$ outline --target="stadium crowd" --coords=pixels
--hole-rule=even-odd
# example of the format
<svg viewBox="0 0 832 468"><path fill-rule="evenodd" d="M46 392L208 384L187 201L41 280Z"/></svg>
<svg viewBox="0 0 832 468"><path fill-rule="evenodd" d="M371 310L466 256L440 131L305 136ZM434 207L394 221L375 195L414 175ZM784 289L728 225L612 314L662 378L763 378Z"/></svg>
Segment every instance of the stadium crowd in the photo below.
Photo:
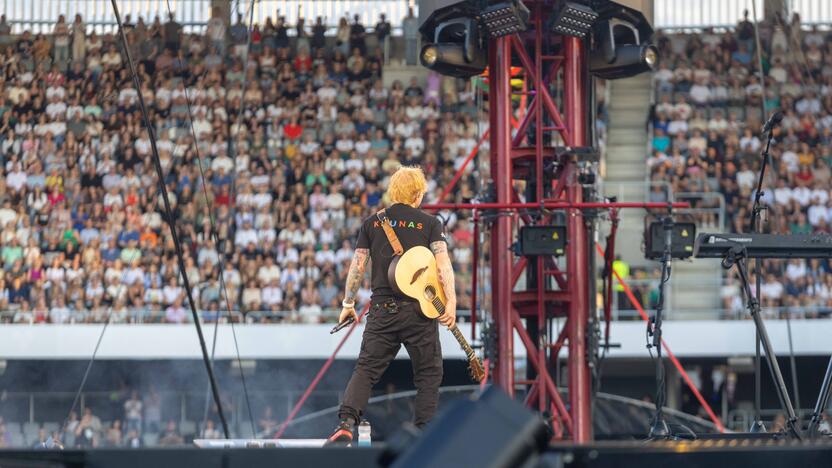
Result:
<svg viewBox="0 0 832 468"><path fill-rule="evenodd" d="M482 118L471 84L430 73L426 81L382 83L383 48L367 46L384 42L391 29L383 16L374 29L374 42L359 21L343 19L334 37L326 36L320 17L314 26L296 25L292 39L282 19L249 29L240 16L232 26L213 16L203 34L187 34L173 18L148 24L126 18L127 36L157 140L156 144L185 254L185 266L195 304L210 321L229 308L250 321L322 321L330 317L325 311L339 304L354 237L361 220L383 204L386 177L401 164L421 164L431 183L426 201L434 200L477 142ZM69 21L61 15L51 35L12 34L4 15L0 20L0 192L0 319L9 322L101 322L110 314L112 322L183 322L189 320L187 291L183 290L173 244L166 222L148 137L130 73L116 36L88 33L80 15ZM446 225L456 264L460 309L466 309L469 299L472 234L468 222L448 213ZM475 192L472 165L453 196L470 201ZM363 303L370 296L367 282L358 295Z"/></svg>
<svg viewBox="0 0 832 468"><path fill-rule="evenodd" d="M656 101L648 121L652 128L652 152L647 159L652 181L667 181L675 192L717 193L724 197L728 232L751 232L750 213L765 140L759 130L770 113L781 108L786 115L774 135L769 169L761 200L767 207L765 231L775 233L829 233L832 229L832 199L830 189L832 172L832 33L801 27L800 19L796 14L789 23L779 17L759 24L761 62L764 80L760 81L760 64L755 43L755 28L746 16L731 30L719 32L710 29L694 34L659 34L657 40L662 56L661 64L653 76ZM762 303L770 315L809 317L827 316L832 310L832 268L827 260L772 260L763 262ZM728 273L722 293L727 318L745 316L737 279L733 273ZM716 198L705 198L692 201L698 207L715 207ZM665 193L657 187L650 194L652 201L665 201Z"/></svg>

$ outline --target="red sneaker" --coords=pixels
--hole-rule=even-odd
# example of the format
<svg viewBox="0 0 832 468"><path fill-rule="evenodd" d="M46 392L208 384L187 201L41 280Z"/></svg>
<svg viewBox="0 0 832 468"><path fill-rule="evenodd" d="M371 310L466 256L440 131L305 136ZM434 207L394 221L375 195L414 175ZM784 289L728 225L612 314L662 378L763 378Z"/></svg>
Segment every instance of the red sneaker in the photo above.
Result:
<svg viewBox="0 0 832 468"><path fill-rule="evenodd" d="M341 421L331 436L327 440L324 445L325 446L349 445L353 440L353 426L347 421Z"/></svg>

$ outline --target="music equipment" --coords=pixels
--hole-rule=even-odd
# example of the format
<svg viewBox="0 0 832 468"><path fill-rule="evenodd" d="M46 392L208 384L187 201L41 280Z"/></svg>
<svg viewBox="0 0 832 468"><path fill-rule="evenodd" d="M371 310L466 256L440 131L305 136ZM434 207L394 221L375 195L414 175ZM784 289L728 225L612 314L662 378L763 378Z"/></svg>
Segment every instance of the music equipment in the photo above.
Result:
<svg viewBox="0 0 832 468"><path fill-rule="evenodd" d="M487 388L476 400L460 399L453 402L426 426L420 438L405 445L392 443L388 450L396 452L387 458L394 458L392 468L413 468L420 467L443 468L470 467L489 468L565 466L561 464L541 465L532 461L547 447L547 429L542 418L527 408L520 402L509 397L497 386Z"/></svg>
<svg viewBox="0 0 832 468"><path fill-rule="evenodd" d="M672 227L671 240L671 258L682 259L687 258L693 255L694 247L694 241L696 234L696 227L695 223L682 223L674 222ZM645 234L645 254L646 258L654 260L661 259L664 253L665 245L665 236L663 223L660 221L654 221L649 224L647 232Z"/></svg>
<svg viewBox="0 0 832 468"><path fill-rule="evenodd" d="M526 256L549 255L563 255L566 244L566 225L551 225L549 226L525 226L520 229L520 255Z"/></svg>
<svg viewBox="0 0 832 468"><path fill-rule="evenodd" d="M696 258L723 258L733 246L742 245L745 249L747 258L832 258L832 235L824 233L814 234L794 234L788 235L770 234L700 233L695 241L694 254Z"/></svg>
<svg viewBox="0 0 832 468"><path fill-rule="evenodd" d="M347 318L345 321L338 324L331 329L330 334L332 334L336 333L345 328L351 324L355 321L355 318L351 316L351 317Z"/></svg>
<svg viewBox="0 0 832 468"><path fill-rule="evenodd" d="M430 249L422 246L417 246L409 249L399 256L394 257L388 270L389 282L400 293L417 300L420 306L421 312L428 318L435 319L445 312L446 299L439 280L435 257ZM471 378L477 382L481 382L485 374L482 364L458 327L454 324L449 329L467 356Z"/></svg>
<svg viewBox="0 0 832 468"><path fill-rule="evenodd" d="M783 120L785 114L781 111L777 111L771 115L771 116L764 125L762 131L764 134L768 133Z"/></svg>

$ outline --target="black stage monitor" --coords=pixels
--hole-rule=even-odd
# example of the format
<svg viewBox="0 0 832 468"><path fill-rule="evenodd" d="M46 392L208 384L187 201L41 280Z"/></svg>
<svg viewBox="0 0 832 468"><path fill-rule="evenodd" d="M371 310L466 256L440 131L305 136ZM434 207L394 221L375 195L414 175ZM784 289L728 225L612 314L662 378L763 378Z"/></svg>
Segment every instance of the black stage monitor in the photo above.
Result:
<svg viewBox="0 0 832 468"><path fill-rule="evenodd" d="M671 239L671 257L678 259L687 258L693 256L696 234L696 227L695 223L673 223ZM654 260L660 260L664 252L665 244L665 233L662 221L655 221L650 223L645 238L645 254L646 258Z"/></svg>
<svg viewBox="0 0 832 468"><path fill-rule="evenodd" d="M525 256L548 255L563 255L566 244L566 226L562 225L550 225L546 226L525 226L520 229L520 255Z"/></svg>

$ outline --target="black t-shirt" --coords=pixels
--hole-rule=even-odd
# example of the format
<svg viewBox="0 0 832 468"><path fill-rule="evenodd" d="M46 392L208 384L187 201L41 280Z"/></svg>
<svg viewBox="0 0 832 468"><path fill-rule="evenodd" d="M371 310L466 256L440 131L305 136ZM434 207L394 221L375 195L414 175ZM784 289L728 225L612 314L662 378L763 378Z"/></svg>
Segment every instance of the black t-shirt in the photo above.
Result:
<svg viewBox="0 0 832 468"><path fill-rule="evenodd" d="M371 283L374 302L379 299L392 298L403 300L410 299L395 293L388 281L387 272L393 257L393 250L381 226L380 222L374 213L363 222L359 232L356 247L369 249L372 262ZM416 246L430 247L431 242L446 241L443 225L439 219L420 210L403 204L395 204L386 209L386 215L392 226L405 251Z"/></svg>

